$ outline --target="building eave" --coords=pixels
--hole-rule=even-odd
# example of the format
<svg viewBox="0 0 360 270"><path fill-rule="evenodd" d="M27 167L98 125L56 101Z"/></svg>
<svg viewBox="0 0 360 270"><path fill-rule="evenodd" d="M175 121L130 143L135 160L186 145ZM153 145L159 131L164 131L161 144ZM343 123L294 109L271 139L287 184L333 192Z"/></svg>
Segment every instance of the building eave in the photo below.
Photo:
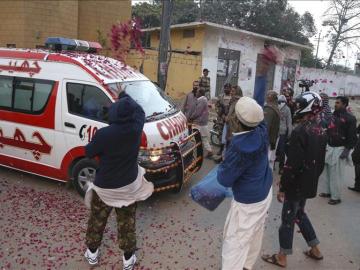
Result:
<svg viewBox="0 0 360 270"><path fill-rule="evenodd" d="M171 25L171 29L184 29L189 28L204 27L208 27L212 28L225 30L239 33L250 36L256 37L262 39L277 42L275 43L296 47L302 49L311 49L311 46L306 45L294 42L279 38L269 36L244 30L229 26L226 26L210 22L192 22L190 23L185 23L181 24ZM143 32L150 32L159 31L161 27L154 27L152 28L142 29Z"/></svg>

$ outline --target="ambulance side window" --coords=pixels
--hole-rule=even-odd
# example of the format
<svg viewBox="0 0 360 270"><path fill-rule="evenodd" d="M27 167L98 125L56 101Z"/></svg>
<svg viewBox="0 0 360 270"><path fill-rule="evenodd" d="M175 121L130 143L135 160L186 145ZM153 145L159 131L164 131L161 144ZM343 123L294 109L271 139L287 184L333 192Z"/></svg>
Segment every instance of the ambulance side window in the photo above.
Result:
<svg viewBox="0 0 360 270"><path fill-rule="evenodd" d="M0 108L13 111L19 111L24 113L33 114L39 114L43 112L46 106L48 101L54 85L53 81L26 78L14 77L10 77L0 76Z"/></svg>
<svg viewBox="0 0 360 270"><path fill-rule="evenodd" d="M15 90L14 99L14 109L25 111L31 111L32 109L32 98L34 87L33 82L27 81L20 81L20 80L15 82L14 92Z"/></svg>
<svg viewBox="0 0 360 270"><path fill-rule="evenodd" d="M108 121L108 109L111 105L111 101L102 90L94 86L90 85L81 84L73 83L67 83L67 95L68 111L73 114L92 119L97 121L106 122Z"/></svg>
<svg viewBox="0 0 360 270"><path fill-rule="evenodd" d="M8 77L0 77L0 107L7 108L11 108L12 105L13 79Z"/></svg>

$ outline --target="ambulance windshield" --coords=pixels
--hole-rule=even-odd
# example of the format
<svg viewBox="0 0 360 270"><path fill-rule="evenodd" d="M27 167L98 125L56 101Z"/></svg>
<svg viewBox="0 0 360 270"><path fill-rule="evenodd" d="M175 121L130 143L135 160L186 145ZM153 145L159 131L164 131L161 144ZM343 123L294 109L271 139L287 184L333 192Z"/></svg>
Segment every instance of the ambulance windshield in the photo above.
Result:
<svg viewBox="0 0 360 270"><path fill-rule="evenodd" d="M133 81L129 82L121 82L108 84L109 89L114 92L116 96L122 91L124 91L134 99L138 104L142 106L143 110L145 111L146 117L148 121L155 120L165 117L170 114L173 114L179 111L178 110L174 102L158 87L150 81Z"/></svg>

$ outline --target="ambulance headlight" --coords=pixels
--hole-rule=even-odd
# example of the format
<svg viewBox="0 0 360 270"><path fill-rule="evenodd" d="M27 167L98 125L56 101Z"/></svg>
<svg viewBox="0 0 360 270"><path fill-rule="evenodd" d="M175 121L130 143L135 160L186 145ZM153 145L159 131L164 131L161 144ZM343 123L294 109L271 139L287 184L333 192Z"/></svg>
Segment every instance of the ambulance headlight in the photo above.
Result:
<svg viewBox="0 0 360 270"><path fill-rule="evenodd" d="M153 162L154 162L158 161L161 157L158 155L156 156L150 156L150 160Z"/></svg>
<svg viewBox="0 0 360 270"><path fill-rule="evenodd" d="M138 160L139 164L144 167L147 168L156 168L165 166L174 163L176 159L174 154L173 153L172 149L166 148L162 149L152 150L145 149L141 149L139 153Z"/></svg>
<svg viewBox="0 0 360 270"><path fill-rule="evenodd" d="M153 150L155 151L151 151L150 154L149 159L153 162L158 162L156 161L160 160L162 153L163 155L163 150Z"/></svg>

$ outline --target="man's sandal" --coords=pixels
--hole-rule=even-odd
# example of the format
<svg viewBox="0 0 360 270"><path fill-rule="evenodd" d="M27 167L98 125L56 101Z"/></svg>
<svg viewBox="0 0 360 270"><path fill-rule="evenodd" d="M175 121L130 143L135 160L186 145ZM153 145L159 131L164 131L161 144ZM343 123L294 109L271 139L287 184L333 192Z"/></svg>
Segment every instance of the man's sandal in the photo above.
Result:
<svg viewBox="0 0 360 270"><path fill-rule="evenodd" d="M273 254L272 256L270 255L263 255L261 258L266 262L280 267L285 268L286 266L279 263L279 262L276 256L278 254Z"/></svg>
<svg viewBox="0 0 360 270"><path fill-rule="evenodd" d="M321 255L320 257L315 255L310 251L312 250L307 250L309 251L304 251L304 254L308 257L314 260L319 261L324 259L323 255L322 257Z"/></svg>

